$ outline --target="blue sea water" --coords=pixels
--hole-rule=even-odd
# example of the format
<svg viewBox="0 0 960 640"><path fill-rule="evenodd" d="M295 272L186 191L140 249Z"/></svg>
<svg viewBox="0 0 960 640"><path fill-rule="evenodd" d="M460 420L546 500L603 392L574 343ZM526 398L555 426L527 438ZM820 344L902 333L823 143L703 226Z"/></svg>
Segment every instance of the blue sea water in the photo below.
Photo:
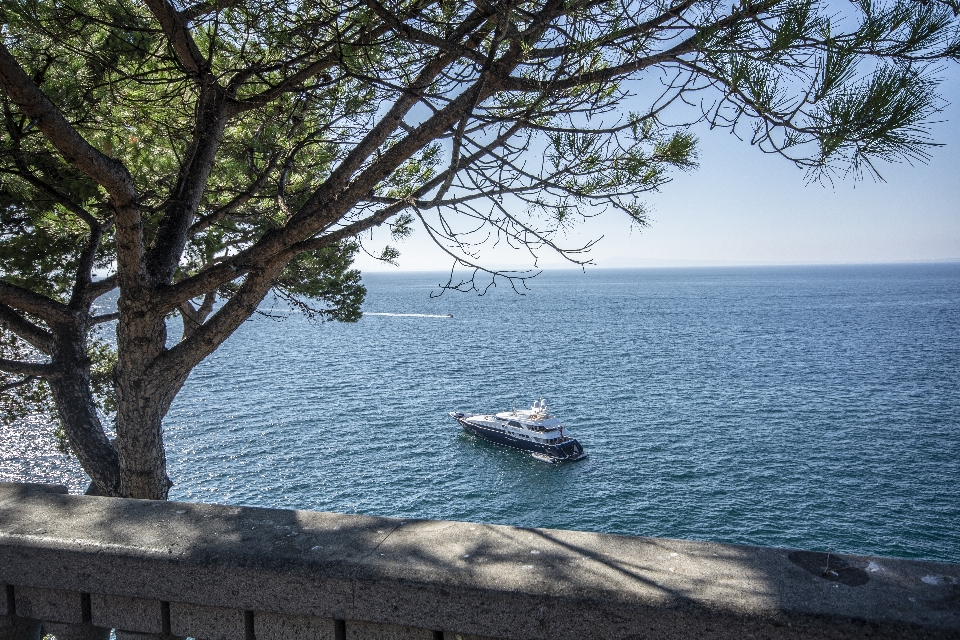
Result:
<svg viewBox="0 0 960 640"><path fill-rule="evenodd" d="M561 528L933 559L960 563L960 264L562 271L542 273L521 296L503 285L485 295L437 293L444 274L366 274L367 314L357 324L312 324L300 314L274 310L283 320L256 315L194 372L165 420L173 499ZM527 405L542 396L589 452L586 461L551 465L466 435L447 415L449 410L488 411ZM0 475L18 479L58 476L82 485L56 457L21 446L13 463L7 453Z"/></svg>

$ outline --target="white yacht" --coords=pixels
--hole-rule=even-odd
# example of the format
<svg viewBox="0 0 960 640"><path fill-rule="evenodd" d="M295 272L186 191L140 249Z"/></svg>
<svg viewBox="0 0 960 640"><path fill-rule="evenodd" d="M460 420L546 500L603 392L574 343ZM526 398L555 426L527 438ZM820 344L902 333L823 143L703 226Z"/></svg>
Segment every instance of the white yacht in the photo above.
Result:
<svg viewBox="0 0 960 640"><path fill-rule="evenodd" d="M531 452L535 458L551 462L572 461L583 459L587 456L579 442L568 434L558 418L548 413L545 400L541 398L527 410L515 410L492 414L478 414L459 412L448 412L466 431L492 442Z"/></svg>

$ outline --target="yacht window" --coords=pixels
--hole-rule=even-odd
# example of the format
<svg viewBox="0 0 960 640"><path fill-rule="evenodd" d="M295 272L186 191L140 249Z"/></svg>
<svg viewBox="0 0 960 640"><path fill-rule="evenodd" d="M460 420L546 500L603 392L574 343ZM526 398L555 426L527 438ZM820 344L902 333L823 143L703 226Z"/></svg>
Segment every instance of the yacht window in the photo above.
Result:
<svg viewBox="0 0 960 640"><path fill-rule="evenodd" d="M521 426L519 422L512 420L508 422L509 426L515 427L517 428L521 428Z"/></svg>

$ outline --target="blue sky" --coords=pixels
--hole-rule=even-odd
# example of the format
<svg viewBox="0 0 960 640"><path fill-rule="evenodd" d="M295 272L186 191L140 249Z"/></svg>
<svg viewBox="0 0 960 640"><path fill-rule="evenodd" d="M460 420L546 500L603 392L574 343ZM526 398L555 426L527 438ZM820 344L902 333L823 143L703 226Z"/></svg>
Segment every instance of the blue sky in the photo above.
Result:
<svg viewBox="0 0 960 640"><path fill-rule="evenodd" d="M954 66L940 92L949 104L930 129L934 139L945 146L933 149L929 164L880 165L885 181L844 179L830 185L806 184L805 173L782 158L767 155L721 130L695 129L700 141L700 168L688 174L679 174L658 192L642 196L652 212L652 224L644 230L632 229L625 215L606 214L577 227L567 243L575 246L602 237L590 254L600 267L645 266L871 263L960 260L960 126L960 74ZM447 270L451 260L433 245L421 229L395 246L402 252L396 268L362 256L357 259L360 270ZM488 251L480 255L484 265L499 268L530 265L524 255ZM544 254L539 264L548 268L562 264L558 257ZM383 234L367 245L373 250L391 241Z"/></svg>

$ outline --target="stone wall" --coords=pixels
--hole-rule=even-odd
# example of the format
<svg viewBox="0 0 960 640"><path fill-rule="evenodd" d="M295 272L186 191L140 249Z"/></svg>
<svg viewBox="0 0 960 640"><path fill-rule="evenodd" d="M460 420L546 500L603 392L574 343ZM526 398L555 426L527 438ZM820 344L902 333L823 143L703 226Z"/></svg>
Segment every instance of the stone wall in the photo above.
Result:
<svg viewBox="0 0 960 640"><path fill-rule="evenodd" d="M35 638L41 627L61 640L97 640L115 628L118 640L190 637L206 640L453 640L751 638L960 638L960 565L930 562L567 531L187 503L141 501L70 495L52 485L0 484L0 591L0 640Z"/></svg>

